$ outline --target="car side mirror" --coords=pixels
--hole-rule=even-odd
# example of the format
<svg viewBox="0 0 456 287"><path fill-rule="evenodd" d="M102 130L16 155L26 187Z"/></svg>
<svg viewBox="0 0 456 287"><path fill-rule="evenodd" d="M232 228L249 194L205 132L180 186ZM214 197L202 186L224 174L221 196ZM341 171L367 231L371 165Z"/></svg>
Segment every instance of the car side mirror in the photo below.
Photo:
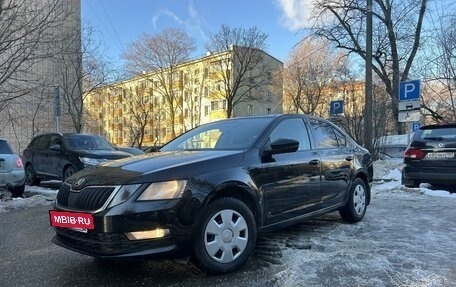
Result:
<svg viewBox="0 0 456 287"><path fill-rule="evenodd" d="M52 144L49 148L50 150L57 151L61 151L62 149L60 144Z"/></svg>
<svg viewBox="0 0 456 287"><path fill-rule="evenodd" d="M270 144L271 148L271 154L278 154L295 152L298 150L299 146L299 142L292 139L282 138L277 140L276 140Z"/></svg>

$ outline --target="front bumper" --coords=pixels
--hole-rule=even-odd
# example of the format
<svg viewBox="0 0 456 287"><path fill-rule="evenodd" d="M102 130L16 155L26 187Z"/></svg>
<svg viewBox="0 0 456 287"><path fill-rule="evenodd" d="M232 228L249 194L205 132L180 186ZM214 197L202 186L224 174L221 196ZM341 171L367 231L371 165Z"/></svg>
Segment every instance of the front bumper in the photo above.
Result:
<svg viewBox="0 0 456 287"><path fill-rule="evenodd" d="M197 218L188 214L197 214L197 209L188 210L182 206L185 200L172 200L126 203L121 204L112 208L93 214L94 229L86 233L67 228L55 227L56 236L51 240L56 244L67 249L95 257L104 258L122 259L147 257L162 258L178 257L189 254L192 240L194 227L197 223L189 218ZM168 234L160 238L136 240L130 240L126 234L130 232L154 230L159 228L169 230ZM56 210L69 211L63 209Z"/></svg>

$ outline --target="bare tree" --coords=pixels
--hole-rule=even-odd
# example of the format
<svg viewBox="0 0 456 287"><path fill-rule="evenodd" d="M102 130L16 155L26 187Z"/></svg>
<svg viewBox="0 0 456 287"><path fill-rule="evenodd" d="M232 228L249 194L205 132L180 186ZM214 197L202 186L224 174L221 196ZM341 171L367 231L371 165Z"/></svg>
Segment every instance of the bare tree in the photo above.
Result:
<svg viewBox="0 0 456 287"><path fill-rule="evenodd" d="M345 61L343 60L344 56L341 52L338 53L331 48L328 42L312 38L308 38L299 43L290 55L284 71L284 87L285 97L290 97L291 107L295 112L322 116L326 115L334 89L338 89L339 75L344 70Z"/></svg>
<svg viewBox="0 0 456 287"><path fill-rule="evenodd" d="M84 125L84 100L86 96L99 87L107 83L114 71L111 67L110 62L104 54L104 47L101 42L93 40L95 31L90 23L86 22L83 26L82 33L74 33L74 31L63 35L64 40L58 42L55 46L55 55L53 58L59 71L57 77L60 84L61 96L66 112L71 118L72 124L76 132L82 132Z"/></svg>
<svg viewBox="0 0 456 287"><path fill-rule="evenodd" d="M4 103L28 94L30 91L29 87L23 82L30 82L33 77L29 75L33 73L31 67L37 62L50 57L49 46L53 44L52 31L56 30L64 21L68 15L68 11L65 10L60 0L37 1L31 0L2 0L0 3L0 108Z"/></svg>
<svg viewBox="0 0 456 287"><path fill-rule="evenodd" d="M412 65L419 49L424 16L428 0L406 0L402 1L384 0L373 0L373 20L375 28L373 32L373 70L383 83L392 101L393 116L397 119L398 111L398 91L400 82L408 79ZM362 0L319 0L315 6L316 20L314 34L324 37L349 53L355 53L365 60L366 56L365 38L366 34L365 26L366 16L366 2ZM398 122L395 127L398 133L402 132L402 126Z"/></svg>
<svg viewBox="0 0 456 287"><path fill-rule="evenodd" d="M426 59L423 61L422 70L423 78L428 79L424 82L424 86L421 91L422 95L422 114L433 123L447 123L456 121L456 25L456 14L453 10L449 13L444 13L439 16L439 20L434 22L434 46L430 46L432 52L426 55Z"/></svg>
<svg viewBox="0 0 456 287"><path fill-rule="evenodd" d="M136 75L141 75L153 83L154 92L163 97L167 105L167 114L169 118L169 126L171 129L171 135L174 139L176 135L175 127L176 121L176 113L182 109L181 99L179 99L180 93L175 85L181 81L181 74L177 72L176 66L190 59L191 52L195 50L195 41L186 33L178 29L167 29L155 35L144 34L130 45L122 56L126 61L126 70L130 73Z"/></svg>
<svg viewBox="0 0 456 287"><path fill-rule="evenodd" d="M256 27L252 27L247 29L241 28L233 28L223 25L218 32L209 36L209 39L205 46L208 51L212 54L216 54L226 52L232 53L233 56L221 57L215 63L218 67L218 76L221 80L223 87L223 92L222 97L227 101L227 117L230 118L234 108L241 103L254 100L252 91L269 83L265 76L267 69L262 52L266 47L267 34L263 33Z"/></svg>
<svg viewBox="0 0 456 287"><path fill-rule="evenodd" d="M154 112L158 111L153 104L152 97L152 89L148 89L140 86L130 90L124 88L123 102L126 106L128 110L128 118L125 122L125 124L128 129L130 142L129 146L136 146L140 149L143 144L146 133L146 127L149 127L151 131L155 127L153 119Z"/></svg>

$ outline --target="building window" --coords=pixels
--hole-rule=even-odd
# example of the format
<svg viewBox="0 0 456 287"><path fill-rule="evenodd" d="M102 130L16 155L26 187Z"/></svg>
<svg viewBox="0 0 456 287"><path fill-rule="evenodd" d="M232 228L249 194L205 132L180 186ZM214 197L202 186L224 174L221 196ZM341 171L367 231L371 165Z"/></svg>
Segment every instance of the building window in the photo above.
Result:
<svg viewBox="0 0 456 287"><path fill-rule="evenodd" d="M222 106L223 104L222 108L226 110L227 108L227 100L224 99L222 102Z"/></svg>
<svg viewBox="0 0 456 287"><path fill-rule="evenodd" d="M247 115L252 115L253 113L253 105L251 104L250 103L247 107Z"/></svg>
<svg viewBox="0 0 456 287"><path fill-rule="evenodd" d="M205 106L204 107L204 115L207 116L209 115L209 106L207 105Z"/></svg>
<svg viewBox="0 0 456 287"><path fill-rule="evenodd" d="M211 111L215 111L219 109L219 102L217 101L211 101Z"/></svg>

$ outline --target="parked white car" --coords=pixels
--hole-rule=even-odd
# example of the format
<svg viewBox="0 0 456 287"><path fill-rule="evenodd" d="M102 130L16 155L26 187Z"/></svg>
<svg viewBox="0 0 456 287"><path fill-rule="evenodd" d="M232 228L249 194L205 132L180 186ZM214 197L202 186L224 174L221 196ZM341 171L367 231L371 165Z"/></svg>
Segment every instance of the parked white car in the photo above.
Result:
<svg viewBox="0 0 456 287"><path fill-rule="evenodd" d="M0 139L0 189L8 189L12 193L12 197L22 197L24 191L25 185L25 172L22 161L20 157L14 153L11 147L6 140Z"/></svg>

